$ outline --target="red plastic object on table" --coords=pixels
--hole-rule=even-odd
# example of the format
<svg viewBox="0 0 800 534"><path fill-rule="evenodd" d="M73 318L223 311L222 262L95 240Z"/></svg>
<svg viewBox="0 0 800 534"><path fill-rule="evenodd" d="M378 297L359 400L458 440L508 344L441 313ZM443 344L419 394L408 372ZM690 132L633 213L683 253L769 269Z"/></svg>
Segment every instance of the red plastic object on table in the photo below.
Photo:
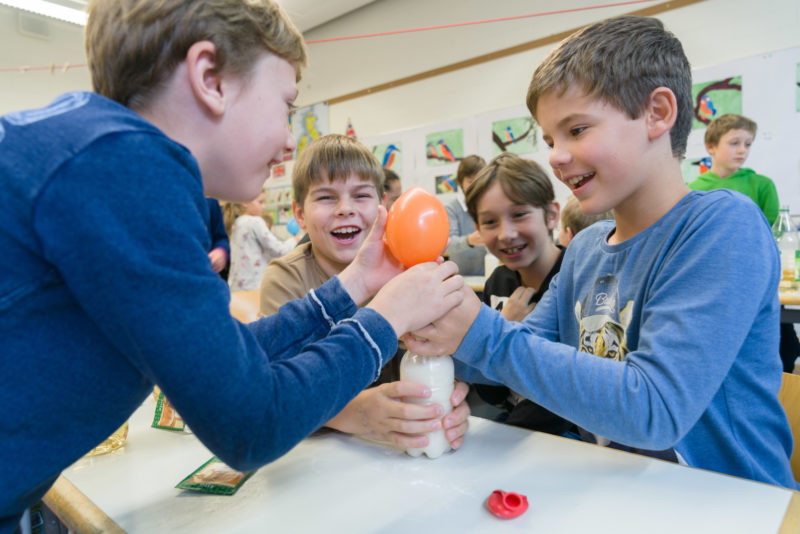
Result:
<svg viewBox="0 0 800 534"><path fill-rule="evenodd" d="M507 492L500 490L494 490L487 500L487 505L491 513L501 518L507 519L516 518L525 512L528 508L527 496L512 492Z"/></svg>

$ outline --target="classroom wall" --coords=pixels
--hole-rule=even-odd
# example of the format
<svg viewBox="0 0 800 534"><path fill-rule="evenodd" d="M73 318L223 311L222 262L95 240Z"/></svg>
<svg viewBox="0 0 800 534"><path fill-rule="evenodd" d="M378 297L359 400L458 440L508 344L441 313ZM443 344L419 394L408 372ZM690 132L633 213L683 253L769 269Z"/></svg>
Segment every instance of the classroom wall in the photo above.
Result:
<svg viewBox="0 0 800 534"><path fill-rule="evenodd" d="M759 122L760 130L748 164L775 179L782 201L789 203L793 212L800 212L800 150L796 150L798 135L797 114L783 114L777 100L776 77L786 73L774 71L776 60L790 62L793 50L800 46L800 3L795 0L773 0L757 3L747 0L708 0L658 15L681 40L695 71L696 80L726 74L732 64L760 83L746 82L744 112ZM569 29L595 20L659 3L650 3L544 16L529 19L369 39L310 45L311 64L300 83L299 105L306 105ZM329 119L332 131L343 133L348 117L362 139L378 138L387 133L452 124L522 105L531 73L552 46L548 46L330 106ZM0 5L0 99L0 113L43 105L65 91L91 89L88 71L84 66L62 70L63 64L78 65L85 63L82 28L48 19L49 38L20 35L18 11ZM308 40L491 18L516 14L550 12L556 9L594 7L603 4L597 0L573 0L556 4L546 0L506 0L497 3L480 0L379 0L305 33ZM54 65L52 70L22 72L18 67ZM546 166L546 151L530 156ZM415 181L415 176L403 176L407 186Z"/></svg>
<svg viewBox="0 0 800 534"><path fill-rule="evenodd" d="M680 38L693 67L695 81L713 80L715 76L746 74L743 108L761 127L748 164L774 179L782 202L790 204L793 212L800 212L800 174L798 113L777 106L777 80L794 74L787 71L775 72L775 56L780 54L783 67L800 44L800 3L795 0L772 0L758 4L745 0L708 0L657 16ZM472 27L309 46L312 62L301 83L300 105L311 104L441 65L443 53L451 63L518 43L563 31L596 19L630 11L644 6L631 6L491 24L491 31ZM406 132L432 125L444 126L463 123L465 119L523 104L530 75L550 49L552 45L329 106L330 130L342 133L349 118L360 138L367 140L379 139L388 132ZM462 10L459 0L381 0L307 33L308 40L356 34L492 17L491 8ZM524 13L553 10L553 2L510 2L509 11ZM404 175L404 186L419 184L430 189L429 174ZM541 164L548 165L544 149L530 156ZM424 9L428 17L423 25L413 14ZM560 202L565 200L567 188L557 187ZM569 6L590 6L599 2L570 2ZM790 90L788 86L780 92L784 99ZM691 138L697 151L697 132Z"/></svg>

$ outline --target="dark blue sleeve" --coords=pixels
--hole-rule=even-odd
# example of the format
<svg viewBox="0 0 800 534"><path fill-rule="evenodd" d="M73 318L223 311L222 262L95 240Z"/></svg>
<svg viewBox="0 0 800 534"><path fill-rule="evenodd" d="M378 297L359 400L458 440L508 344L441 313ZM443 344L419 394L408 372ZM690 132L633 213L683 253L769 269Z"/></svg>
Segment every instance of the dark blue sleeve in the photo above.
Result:
<svg viewBox="0 0 800 534"><path fill-rule="evenodd" d="M210 217L209 228L212 242L210 250L217 248L223 248L230 254L229 240L224 223L222 211L219 203L216 199L210 198L206 198L209 210Z"/></svg>
<svg viewBox="0 0 800 534"><path fill-rule="evenodd" d="M106 362L118 369L114 379L127 382L148 380L158 384L199 439L226 463L240 470L254 469L277 458L330 419L376 377L383 363L396 351L397 339L389 323L371 310L358 311L336 280L317 294L262 322L257 333L230 317L228 285L210 268L207 257L209 240L202 184L194 160L180 146L144 135L124 135L102 140L64 166L37 204L35 226L48 260L56 267L87 320L91 333L107 340ZM67 365L77 366L81 356L71 354ZM93 402L108 402L98 397Z"/></svg>

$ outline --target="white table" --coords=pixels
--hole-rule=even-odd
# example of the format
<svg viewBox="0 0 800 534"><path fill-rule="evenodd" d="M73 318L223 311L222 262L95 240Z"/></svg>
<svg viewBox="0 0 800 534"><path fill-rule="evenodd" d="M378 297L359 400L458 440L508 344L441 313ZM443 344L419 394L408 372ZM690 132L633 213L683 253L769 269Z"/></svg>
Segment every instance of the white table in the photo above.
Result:
<svg viewBox="0 0 800 534"><path fill-rule="evenodd" d="M279 460L257 471L233 496L215 496L178 490L173 487L212 455L194 436L149 428L155 403L149 398L132 417L128 442L122 449L103 456L81 459L62 474L116 524L131 533L179 532L200 533L300 532L395 533L411 534L433 532L479 533L512 532L567 533L706 533L747 534L789 532L797 528L798 493L781 488L691 468L473 418L463 449L436 459L412 458L397 450L334 432L308 438ZM504 520L493 517L485 507L485 500L495 488L526 494L531 508L518 519Z"/></svg>

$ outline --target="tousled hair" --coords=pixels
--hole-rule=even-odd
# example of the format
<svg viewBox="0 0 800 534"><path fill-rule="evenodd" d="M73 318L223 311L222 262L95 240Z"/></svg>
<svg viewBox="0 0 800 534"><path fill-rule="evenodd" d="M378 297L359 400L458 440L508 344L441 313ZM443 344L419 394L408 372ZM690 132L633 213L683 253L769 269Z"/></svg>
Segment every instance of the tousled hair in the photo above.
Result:
<svg viewBox="0 0 800 534"><path fill-rule="evenodd" d="M302 151L293 168L292 180L294 199L302 207L312 184L322 181L333 182L339 180L345 181L351 174L355 174L364 180L374 183L379 198L383 191L384 169L371 151L362 143L352 138L339 134L329 134L313 141Z"/></svg>
<svg viewBox="0 0 800 534"><path fill-rule="evenodd" d="M717 146L721 138L729 131L739 129L745 130L749 132L755 137L757 130L757 123L750 119L741 115L733 114L724 114L713 120L708 126L705 133L704 141L706 145Z"/></svg>
<svg viewBox="0 0 800 534"><path fill-rule="evenodd" d="M88 7L89 16L85 34L85 45L94 91L133 109L141 109L147 106L168 81L176 68L185 59L190 46L201 41L210 41L215 45L218 70L246 78L259 58L267 51L293 64L299 81L301 68L307 64L307 53L302 35L276 1L267 0L90 0Z"/></svg>
<svg viewBox="0 0 800 534"><path fill-rule="evenodd" d="M478 155L470 155L463 158L459 164L456 174L455 180L456 180L458 186L463 190L463 182L465 178L476 175L486 164L486 162L484 158Z"/></svg>
<svg viewBox="0 0 800 534"><path fill-rule="evenodd" d="M482 169L478 173L466 192L466 201L468 213L476 224L478 223L478 202L490 187L496 182L500 185L505 195L513 202L520 205L531 205L548 211L555 199L554 189L551 181L544 169L534 161L522 158L512 153L504 152L494 158Z"/></svg>
<svg viewBox="0 0 800 534"><path fill-rule="evenodd" d="M619 16L590 25L572 34L558 45L535 70L527 93L527 105L533 117L537 117L537 105L543 94L553 91L561 95L572 86L578 86L589 96L609 103L633 119L638 118L647 106L652 91L659 87L666 87L675 94L678 109L676 121L670 132L672 154L679 159L684 156L692 121L691 73L689 62L677 37L665 29L661 21L654 18L635 16Z"/></svg>

